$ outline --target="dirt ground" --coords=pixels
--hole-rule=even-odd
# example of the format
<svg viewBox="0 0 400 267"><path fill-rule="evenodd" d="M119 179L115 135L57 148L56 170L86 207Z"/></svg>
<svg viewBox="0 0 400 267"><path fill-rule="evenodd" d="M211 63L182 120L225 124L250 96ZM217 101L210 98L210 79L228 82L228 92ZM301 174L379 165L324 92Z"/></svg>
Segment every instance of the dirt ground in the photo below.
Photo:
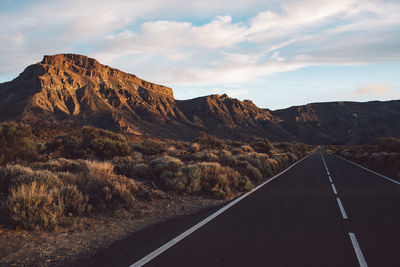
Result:
<svg viewBox="0 0 400 267"><path fill-rule="evenodd" d="M151 202L143 202L139 203L135 211L130 211L118 210L114 215L110 216L105 215L79 219L78 223L68 228L61 228L53 232L38 231L14 230L0 228L0 266L54 266L71 263L80 258L92 255L97 251L108 247L115 241L123 238L135 232L160 222L168 220L178 216L193 214L203 209L216 206L228 200L219 200L193 196L187 197L175 195L168 198L156 200Z"/></svg>

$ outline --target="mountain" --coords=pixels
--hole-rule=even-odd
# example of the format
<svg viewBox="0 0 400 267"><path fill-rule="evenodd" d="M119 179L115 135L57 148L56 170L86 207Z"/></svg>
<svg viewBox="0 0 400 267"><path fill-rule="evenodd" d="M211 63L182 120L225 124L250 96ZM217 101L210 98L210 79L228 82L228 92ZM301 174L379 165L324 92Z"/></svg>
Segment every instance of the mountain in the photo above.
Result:
<svg viewBox="0 0 400 267"><path fill-rule="evenodd" d="M358 103L350 102L317 103L275 111L259 108L248 100L242 101L223 95L213 95L187 100L175 100L171 88L145 81L136 76L101 64L95 59L80 55L70 54L61 54L44 57L42 61L28 67L14 80L0 84L0 120L18 120L30 124L36 137L52 136L77 130L85 124L139 136L149 135L163 138L192 139L202 131L224 138L247 140L258 137L266 137L274 141L300 141L310 143L361 143L378 136L393 136L400 137L400 130L398 120L400 113L400 101Z"/></svg>
<svg viewBox="0 0 400 267"><path fill-rule="evenodd" d="M170 138L191 139L198 135L199 131L205 131L226 138L247 139L254 136L268 136L275 140L295 140L296 138L276 124L276 118L268 111L259 108L249 101L241 101L230 98L225 95L215 95L182 101L174 100L173 89L145 81L135 76L101 64L96 60L85 56L70 54L59 54L61 55L45 56L42 61L26 68L17 78L10 82L0 84L0 120L19 120L32 125L34 132L38 135L46 134L50 131L68 131L65 127L75 128L85 125L89 125L139 135L150 135Z"/></svg>
<svg viewBox="0 0 400 267"><path fill-rule="evenodd" d="M366 143L379 137L386 136L400 137L400 100L394 100L392 101L374 101L362 103L356 102L337 102L308 104L303 106L296 106L285 109L273 111L272 114L281 119L279 125L297 137L301 142L319 144L328 144L332 143L343 144L359 144Z"/></svg>

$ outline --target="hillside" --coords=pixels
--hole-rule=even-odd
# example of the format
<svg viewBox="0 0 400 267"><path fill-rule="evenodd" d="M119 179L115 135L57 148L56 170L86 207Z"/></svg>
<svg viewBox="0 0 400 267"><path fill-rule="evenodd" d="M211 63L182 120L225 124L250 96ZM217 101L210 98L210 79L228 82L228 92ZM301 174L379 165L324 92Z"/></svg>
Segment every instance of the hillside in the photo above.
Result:
<svg viewBox="0 0 400 267"><path fill-rule="evenodd" d="M84 124L140 136L150 135L162 138L173 138L186 140L193 139L201 130L224 138L243 140L266 137L274 141L298 141L317 144L324 143L359 143L366 142L380 136L389 136L400 137L400 124L396 123L400 114L400 101L358 103L354 102L339 102L311 104L274 111L259 108L248 100L242 101L223 95L213 95L187 100L175 100L171 88L145 81L135 76L101 64L96 60L85 56L72 54L60 54L51 56L45 56L42 61L28 67L14 80L0 84L0 120L19 120L31 125L35 135L40 137L53 136L79 129Z"/></svg>
<svg viewBox="0 0 400 267"><path fill-rule="evenodd" d="M281 119L279 124L285 129L297 137L302 142L308 143L323 144L337 143L338 144L357 144L366 143L379 137L386 136L400 137L400 126L399 122L400 114L400 101L395 100L393 101L374 101L362 103L354 102L342 102L316 103L279 110L271 112L273 115Z"/></svg>

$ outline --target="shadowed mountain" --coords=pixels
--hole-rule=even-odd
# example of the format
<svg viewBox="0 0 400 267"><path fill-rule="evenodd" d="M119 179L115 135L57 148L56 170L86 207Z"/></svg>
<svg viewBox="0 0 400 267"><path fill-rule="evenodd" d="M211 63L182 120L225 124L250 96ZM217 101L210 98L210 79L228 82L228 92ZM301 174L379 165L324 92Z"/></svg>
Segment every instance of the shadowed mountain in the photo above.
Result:
<svg viewBox="0 0 400 267"><path fill-rule="evenodd" d="M28 67L14 80L0 84L0 120L19 120L32 125L34 134L38 136L55 135L77 129L84 125L89 125L137 135L150 135L165 138L193 139L201 130L224 138L248 140L257 137L266 137L274 141L301 141L311 143L356 143L365 141L378 136L400 136L400 124L396 123L400 114L400 101L359 103L349 102L320 103L274 111L259 108L248 100L242 101L223 95L213 95L187 100L174 100L173 89L145 81L135 76L101 64L97 60L84 56L72 54L61 54L50 56L45 56L42 61Z"/></svg>
<svg viewBox="0 0 400 267"><path fill-rule="evenodd" d="M296 136L302 142L320 144L329 144L333 143L342 144L357 144L366 143L379 137L386 136L400 137L400 100L394 100L392 101L374 101L362 103L356 102L340 102L318 103L309 104L302 106L296 106L285 109L273 111L272 114L281 119L279 124L289 132Z"/></svg>

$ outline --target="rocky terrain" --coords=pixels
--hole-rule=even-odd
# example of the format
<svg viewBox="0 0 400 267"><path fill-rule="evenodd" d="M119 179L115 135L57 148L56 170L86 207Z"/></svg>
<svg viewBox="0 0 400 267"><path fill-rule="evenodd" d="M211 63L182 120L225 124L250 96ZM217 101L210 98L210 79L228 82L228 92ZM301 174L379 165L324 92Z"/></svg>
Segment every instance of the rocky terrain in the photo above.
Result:
<svg viewBox="0 0 400 267"><path fill-rule="evenodd" d="M223 95L213 95L187 100L175 100L172 89L145 81L135 76L101 64L96 60L85 56L70 54L61 54L50 56L45 56L41 62L29 66L15 79L0 85L0 120L17 120L30 124L35 135L42 137L48 135L52 137L79 129L83 125L90 125L137 136L145 136L149 135L164 138L191 140L201 131L223 138L242 140L250 140L257 137L266 137L273 141L291 141L318 144L354 144L366 142L381 136L389 136L400 137L400 124L396 123L400 113L400 101L358 103L354 102L339 102L311 104L274 111L259 108L248 100L242 101Z"/></svg>

